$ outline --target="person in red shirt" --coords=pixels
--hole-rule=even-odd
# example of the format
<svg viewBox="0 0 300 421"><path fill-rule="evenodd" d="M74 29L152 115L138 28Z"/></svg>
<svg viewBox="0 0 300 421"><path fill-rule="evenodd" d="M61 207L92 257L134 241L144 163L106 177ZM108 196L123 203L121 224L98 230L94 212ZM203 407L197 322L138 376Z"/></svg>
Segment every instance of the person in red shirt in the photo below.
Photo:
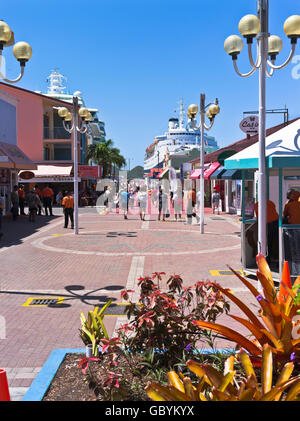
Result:
<svg viewBox="0 0 300 421"><path fill-rule="evenodd" d="M75 228L74 227L74 199L69 192L66 192L65 195L62 200L62 205L64 209L65 222L64 227L65 228L67 228L69 219L70 219L71 225L71 229Z"/></svg>
<svg viewBox="0 0 300 421"><path fill-rule="evenodd" d="M48 185L42 190L41 195L42 193L43 202L45 210L45 215L48 216L48 208L49 210L50 216L53 216L52 209L52 203L54 195L54 193L52 189L51 189L49 185Z"/></svg>

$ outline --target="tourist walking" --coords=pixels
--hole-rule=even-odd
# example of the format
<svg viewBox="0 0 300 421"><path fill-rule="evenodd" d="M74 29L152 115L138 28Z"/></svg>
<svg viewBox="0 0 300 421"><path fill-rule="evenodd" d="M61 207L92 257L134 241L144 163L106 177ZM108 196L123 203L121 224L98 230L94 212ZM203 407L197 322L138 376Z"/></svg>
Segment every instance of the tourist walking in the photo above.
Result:
<svg viewBox="0 0 300 421"><path fill-rule="evenodd" d="M18 189L19 202L20 214L21 215L26 215L24 211L25 203L25 196L24 185L21 184Z"/></svg>
<svg viewBox="0 0 300 421"><path fill-rule="evenodd" d="M74 199L70 193L69 192L65 192L65 195L62 200L62 205L64 209L64 213L65 219L64 228L68 228L68 227L69 219L71 224L71 229L75 228L74 227Z"/></svg>
<svg viewBox="0 0 300 421"><path fill-rule="evenodd" d="M130 195L125 187L121 187L121 189L119 193L119 205L122 205L119 207L123 210L124 214L124 219L128 219L128 207Z"/></svg>
<svg viewBox="0 0 300 421"><path fill-rule="evenodd" d="M14 221L17 220L19 209L19 202L18 187L19 186L15 185L12 192L11 193L11 202L12 206L11 211L13 218Z"/></svg>
<svg viewBox="0 0 300 421"><path fill-rule="evenodd" d="M195 204L196 206L196 191L195 189L191 189L188 191L187 198L187 219L186 224L191 225L192 223L192 217L195 217L197 221L198 224L200 220L200 218L199 217L194 210Z"/></svg>
<svg viewBox="0 0 300 421"><path fill-rule="evenodd" d="M162 219L161 218L161 213L163 218L162 220L165 221L166 216L168 207L168 196L164 191L163 187L161 186L159 187L158 198L158 203L159 207L158 220Z"/></svg>
<svg viewBox="0 0 300 421"><path fill-rule="evenodd" d="M54 195L54 193L52 189L51 189L49 185L47 185L42 191L43 202L45 211L45 215L48 216L48 208L50 216L53 216L52 209L52 203Z"/></svg>
<svg viewBox="0 0 300 421"><path fill-rule="evenodd" d="M137 194L137 198L140 211L140 216L141 220L145 221L145 217L148 200L148 195L147 188L144 184L139 190Z"/></svg>
<svg viewBox="0 0 300 421"><path fill-rule="evenodd" d="M182 198L182 192L179 190L177 190L173 195L173 205L176 222L178 219L181 220L182 208L183 203Z"/></svg>
<svg viewBox="0 0 300 421"><path fill-rule="evenodd" d="M213 193L212 196L212 203L213 213L214 215L216 210L217 211L219 216L220 212L219 213L220 200L220 195L216 188L215 188Z"/></svg>

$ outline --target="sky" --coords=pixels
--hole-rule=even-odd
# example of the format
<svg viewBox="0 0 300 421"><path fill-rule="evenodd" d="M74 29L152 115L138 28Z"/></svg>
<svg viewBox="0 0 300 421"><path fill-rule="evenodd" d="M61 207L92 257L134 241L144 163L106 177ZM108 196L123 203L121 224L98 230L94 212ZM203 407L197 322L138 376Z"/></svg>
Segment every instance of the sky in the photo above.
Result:
<svg viewBox="0 0 300 421"><path fill-rule="evenodd" d="M221 111L210 134L216 138L221 148L245 137L238 126L245 111L258 111L258 72L250 78L241 78L234 71L231 59L224 50L224 41L229 35L238 34L238 23L245 14L256 14L256 0L233 0L209 2L202 0L98 0L63 0L11 0L1 5L1 19L8 23L15 35L15 41L25 41L31 44L34 55L27 65L25 75L17 85L26 89L47 92L46 80L53 69L58 69L67 79L68 92L82 91L86 106L99 109L99 118L105 122L107 139L112 139L132 168L137 165L143 165L145 149L152 143L155 136L163 134L167 130L169 118L177 116L175 112L181 97L186 107L192 103L199 104L201 92L206 95L207 103L219 99ZM267 109L278 109L288 107L291 119L300 116L299 100L300 96L300 41L294 63L276 73L267 83ZM282 37L284 46L277 63L285 61L290 49L290 42L283 32L283 24L290 15L299 14L296 0L270 0L270 33ZM18 74L18 65L12 54L12 48L6 48L4 54L7 65L7 77L12 78ZM249 71L249 63L245 47L238 61L241 71ZM267 128L283 122L283 115L269 115L267 117Z"/></svg>

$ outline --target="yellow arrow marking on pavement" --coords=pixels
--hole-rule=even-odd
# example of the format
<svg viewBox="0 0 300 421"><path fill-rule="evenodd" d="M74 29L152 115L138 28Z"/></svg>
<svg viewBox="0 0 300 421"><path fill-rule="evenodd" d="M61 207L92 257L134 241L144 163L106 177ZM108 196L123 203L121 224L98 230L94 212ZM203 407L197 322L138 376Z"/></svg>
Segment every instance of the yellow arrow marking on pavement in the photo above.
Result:
<svg viewBox="0 0 300 421"><path fill-rule="evenodd" d="M64 302L64 297L32 297L28 299L22 306L29 307L46 307L50 305L57 305L62 304L63 300ZM47 302L47 300L49 300L52 302ZM36 302L36 303L34 302L35 300Z"/></svg>
<svg viewBox="0 0 300 421"><path fill-rule="evenodd" d="M210 270L210 274L213 276L228 276L235 275L229 270ZM241 270L236 270L239 274L244 275L245 273Z"/></svg>

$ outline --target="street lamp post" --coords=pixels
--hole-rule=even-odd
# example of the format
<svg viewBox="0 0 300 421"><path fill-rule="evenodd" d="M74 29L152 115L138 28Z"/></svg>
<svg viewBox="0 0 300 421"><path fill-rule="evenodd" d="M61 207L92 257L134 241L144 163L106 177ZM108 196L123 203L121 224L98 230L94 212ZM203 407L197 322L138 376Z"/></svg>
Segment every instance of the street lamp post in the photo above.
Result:
<svg viewBox="0 0 300 421"><path fill-rule="evenodd" d="M14 34L8 25L4 21L0 20L0 78L5 82L13 84L18 82L23 77L26 63L32 56L32 50L31 46L27 43L22 41L15 44L14 43ZM3 48L11 46L14 44L13 53L15 57L20 63L21 70L19 76L15 79L7 79L5 75L2 71L2 66L4 62L3 53Z"/></svg>
<svg viewBox="0 0 300 421"><path fill-rule="evenodd" d="M188 107L188 116L190 120L191 125L194 130L200 130L201 135L200 156L200 167L201 171L200 178L200 233L204 235L204 192L205 188L204 177L204 169L205 143L204 132L205 130L209 131L212 127L214 123L216 115L219 114L220 110L218 103L218 99L215 100L215 103L211 103L205 106L205 94L201 94L200 99L200 125L198 128L195 123L195 119L199 109L197 105L193 104ZM210 121L210 125L206 127L205 120L205 113Z"/></svg>
<svg viewBox="0 0 300 421"><path fill-rule="evenodd" d="M73 99L73 110L72 115L67 108L63 107L58 109L58 115L63 118L63 125L66 131L70 133L74 133L74 145L73 150L74 158L74 173L73 177L74 185L74 234L78 235L79 231L78 224L78 205L79 201L78 190L78 149L79 133L83 134L87 132L88 127L88 123L92 120L92 116L88 109L84 107L78 108L78 97L74 96ZM73 119L73 125L71 122Z"/></svg>
<svg viewBox="0 0 300 421"><path fill-rule="evenodd" d="M267 214L266 207L267 203L266 184L266 155L265 150L266 128L266 77L272 77L275 70L279 70L287 66L293 58L297 41L300 36L300 16L296 15L290 17L285 21L284 28L284 32L291 40L292 47L288 58L282 65L275 65L276 58L282 49L283 45L282 40L277 36L269 34L269 4L268 0L258 0L257 5L257 15L247 15L240 20L239 25L239 30L242 36L246 37L248 48L248 52L251 69L248 73L241 73L238 68L237 63L238 56L241 52L243 48L243 41L239 36L235 35L230 36L225 40L224 47L227 53L232 56L234 68L238 75L242 77L249 77L259 69L259 170L258 193L258 252L267 257ZM257 40L257 58L255 62L252 53L252 46L255 36Z"/></svg>

